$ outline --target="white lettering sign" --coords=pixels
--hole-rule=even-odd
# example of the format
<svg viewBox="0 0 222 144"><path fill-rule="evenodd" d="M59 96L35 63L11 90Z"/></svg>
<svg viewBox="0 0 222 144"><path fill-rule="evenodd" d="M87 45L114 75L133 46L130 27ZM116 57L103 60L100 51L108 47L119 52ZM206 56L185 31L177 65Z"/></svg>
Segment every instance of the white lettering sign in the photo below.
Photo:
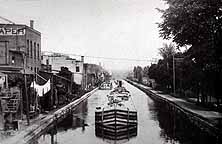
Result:
<svg viewBox="0 0 222 144"><path fill-rule="evenodd" d="M25 31L26 33L25 28L0 28L0 36L4 36L15 35L25 35Z"/></svg>

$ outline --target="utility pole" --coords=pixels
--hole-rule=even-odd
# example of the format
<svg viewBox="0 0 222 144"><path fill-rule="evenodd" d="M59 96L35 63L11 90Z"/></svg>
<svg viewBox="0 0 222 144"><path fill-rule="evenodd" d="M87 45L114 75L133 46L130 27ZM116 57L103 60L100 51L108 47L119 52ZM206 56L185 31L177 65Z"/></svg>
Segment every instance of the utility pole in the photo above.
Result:
<svg viewBox="0 0 222 144"><path fill-rule="evenodd" d="M25 65L26 67L26 61L25 57L26 57L24 53L23 54L23 62L24 60L23 65L24 76L25 86L25 91L26 105L26 111L27 125L31 124L30 123L29 108L29 100L27 90L27 81L26 70Z"/></svg>
<svg viewBox="0 0 222 144"><path fill-rule="evenodd" d="M71 78L71 92L72 94L72 90L74 78L74 73L72 73Z"/></svg>
<svg viewBox="0 0 222 144"><path fill-rule="evenodd" d="M52 107L54 103L53 100L54 100L53 97L54 93L53 88L53 83L54 79L53 78L54 74L52 74L51 81L50 85L51 83L51 90L50 103L50 107Z"/></svg>
<svg viewBox="0 0 222 144"><path fill-rule="evenodd" d="M30 123L29 118L30 120L29 111L29 102L27 90L27 79L25 71L25 70L24 68L24 72L25 86L25 90L26 104L26 114L27 122L28 126Z"/></svg>
<svg viewBox="0 0 222 144"><path fill-rule="evenodd" d="M26 105L26 111L27 125L31 124L30 123L29 108L29 100L27 90L27 81L26 70L25 66L26 68L26 57L24 52L23 55L23 67L24 75L25 87L25 91Z"/></svg>
<svg viewBox="0 0 222 144"><path fill-rule="evenodd" d="M23 65L24 77L25 87L25 91L26 105L26 111L27 125L31 124L30 123L29 109L30 107L29 103L29 99L27 89L27 82L26 67L26 55L27 54L23 53ZM18 37L16 32L16 49L20 48L18 46ZM24 27L20 29L25 29L25 27Z"/></svg>
<svg viewBox="0 0 222 144"><path fill-rule="evenodd" d="M175 83L176 85L175 81L176 83L175 78L175 62L174 53L173 55L173 92L175 96L176 92L175 94L175 86L176 88Z"/></svg>

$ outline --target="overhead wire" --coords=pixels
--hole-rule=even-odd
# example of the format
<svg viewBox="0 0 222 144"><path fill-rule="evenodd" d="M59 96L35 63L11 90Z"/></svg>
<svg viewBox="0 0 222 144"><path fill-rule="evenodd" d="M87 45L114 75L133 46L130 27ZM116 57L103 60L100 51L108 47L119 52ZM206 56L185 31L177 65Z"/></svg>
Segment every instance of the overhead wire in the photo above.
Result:
<svg viewBox="0 0 222 144"><path fill-rule="evenodd" d="M92 58L101 59L113 60L128 61L139 61L143 62L141 61L148 62L156 62L156 60L152 59L138 59L124 58L120 58L106 57L96 56L84 55L84 57ZM75 54L68 54L55 52L49 51L45 51L43 52L54 53L65 55L74 56L81 56L83 55ZM16 24L14 22L8 19L1 16L0 15L0 19L4 20L12 24Z"/></svg>
<svg viewBox="0 0 222 144"><path fill-rule="evenodd" d="M139 59L125 58L119 58L109 57L95 56L86 55L72 54L68 54L55 52L49 51L45 51L43 52L50 53L59 54L63 55L72 56L82 56L90 58L102 59L113 60L128 61L138 61L151 62L155 62L155 60L153 59Z"/></svg>

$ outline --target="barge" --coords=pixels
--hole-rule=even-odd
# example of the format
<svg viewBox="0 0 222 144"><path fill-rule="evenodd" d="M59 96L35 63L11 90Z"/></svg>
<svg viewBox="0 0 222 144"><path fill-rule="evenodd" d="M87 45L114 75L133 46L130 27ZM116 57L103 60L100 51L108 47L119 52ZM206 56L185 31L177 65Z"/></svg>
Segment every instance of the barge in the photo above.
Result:
<svg viewBox="0 0 222 144"><path fill-rule="evenodd" d="M108 139L115 140L120 140L136 136L137 134L137 112L132 100L130 93L123 87L117 86L113 91L112 90L108 96L107 94L107 103L102 107L97 107L95 113L95 126L96 136L101 137Z"/></svg>

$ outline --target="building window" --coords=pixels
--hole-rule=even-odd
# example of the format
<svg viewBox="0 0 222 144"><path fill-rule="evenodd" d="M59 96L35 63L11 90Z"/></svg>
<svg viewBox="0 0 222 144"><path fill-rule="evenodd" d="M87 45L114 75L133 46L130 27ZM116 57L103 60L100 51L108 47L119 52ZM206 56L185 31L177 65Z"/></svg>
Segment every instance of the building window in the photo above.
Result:
<svg viewBox="0 0 222 144"><path fill-rule="evenodd" d="M27 40L27 55L29 58L29 40Z"/></svg>
<svg viewBox="0 0 222 144"><path fill-rule="evenodd" d="M76 66L76 72L80 72L80 70L79 66Z"/></svg>
<svg viewBox="0 0 222 144"><path fill-rule="evenodd" d="M32 41L30 41L30 49L31 59L33 55L33 48Z"/></svg>
<svg viewBox="0 0 222 144"><path fill-rule="evenodd" d="M36 43L34 41L34 59L36 59Z"/></svg>
<svg viewBox="0 0 222 144"><path fill-rule="evenodd" d="M49 65L49 59L46 59L46 65Z"/></svg>
<svg viewBox="0 0 222 144"><path fill-rule="evenodd" d="M11 60L12 64L15 64L15 56L12 56L12 62Z"/></svg>
<svg viewBox="0 0 222 144"><path fill-rule="evenodd" d="M38 53L37 57L39 61L40 59L40 48L38 43L37 45L37 55Z"/></svg>

